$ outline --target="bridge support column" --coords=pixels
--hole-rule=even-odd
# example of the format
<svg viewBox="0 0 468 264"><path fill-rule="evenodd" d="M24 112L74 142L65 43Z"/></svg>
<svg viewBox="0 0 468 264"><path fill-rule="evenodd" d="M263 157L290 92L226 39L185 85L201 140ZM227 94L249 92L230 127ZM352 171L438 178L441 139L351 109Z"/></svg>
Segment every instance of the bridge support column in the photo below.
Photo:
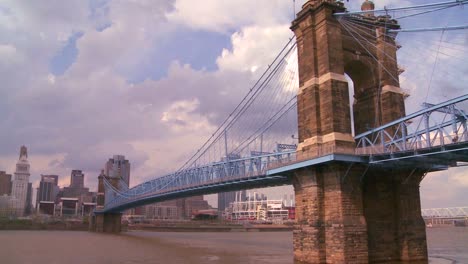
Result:
<svg viewBox="0 0 468 264"><path fill-rule="evenodd" d="M400 246L400 259L409 263L416 261L420 261L422 263L427 263L428 259L426 231L426 225L421 213L419 184L410 183L408 184L404 184L400 189L400 196L399 200L400 206L399 240Z"/></svg>
<svg viewBox="0 0 468 264"><path fill-rule="evenodd" d="M419 186L423 173L411 171L371 170L356 165L352 166L338 163L298 170L293 178L293 182L296 195L296 222L294 230L294 258L301 263L428 263L425 224L421 216Z"/></svg>
<svg viewBox="0 0 468 264"><path fill-rule="evenodd" d="M384 263L390 261L397 263L427 263L428 259L425 226L421 213L419 184L422 179L423 172L399 171L388 171L375 171L368 174L364 182L364 204L365 212L368 228L369 250L369 262L374 263Z"/></svg>
<svg viewBox="0 0 468 264"><path fill-rule="evenodd" d="M121 218L122 214L120 213L105 213L103 214L97 214L93 216L91 218L89 230L94 232L111 233L120 233L122 230L121 222Z"/></svg>
<svg viewBox="0 0 468 264"><path fill-rule="evenodd" d="M354 82L354 127L357 134L405 116L404 93L399 87L397 58L396 54L397 46L393 37L386 34L389 28L399 29L397 22L389 18L385 21L367 15L359 17L366 36L364 42L358 41L354 35L334 14L345 11L344 4L336 0L307 0L291 26L297 39L299 72L298 113L298 159L309 159L335 153L354 155L355 142L351 132L351 120L346 73ZM424 173L416 170L409 171L386 168L364 167L335 161L323 165L297 170L293 178L296 195L296 222L294 234L294 252L296 260L307 263L427 263L427 251L424 221L421 216L419 193L419 183ZM387 134L397 136L406 132L393 127L386 130ZM386 138L374 138L377 143ZM370 10L364 4L363 9Z"/></svg>
<svg viewBox="0 0 468 264"><path fill-rule="evenodd" d="M348 174L345 179L347 166L340 164L334 164L321 167L308 168L297 172L293 182L296 196L296 223L294 229L294 259L302 263L367 263L368 259L367 227L364 215L361 191L357 174Z"/></svg>

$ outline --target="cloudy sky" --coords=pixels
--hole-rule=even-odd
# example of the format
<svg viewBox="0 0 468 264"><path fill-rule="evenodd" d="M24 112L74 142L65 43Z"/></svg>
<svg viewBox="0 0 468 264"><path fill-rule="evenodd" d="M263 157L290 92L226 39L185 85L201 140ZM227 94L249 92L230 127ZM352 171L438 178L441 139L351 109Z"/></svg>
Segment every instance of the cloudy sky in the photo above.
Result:
<svg viewBox="0 0 468 264"><path fill-rule="evenodd" d="M28 146L32 173L31 180L37 187L40 174L57 174L61 176L60 185L68 185L70 170L81 169L86 172L86 185L92 189L96 188L96 179L106 160L114 154L124 154L132 164L132 184L176 170L207 138L244 95L292 34L289 29L293 14L293 0L200 0L50 0L40 1L18 0L0 0L0 169L13 174L20 146ZM402 77L402 87L410 91L409 112L427 97L429 101L436 103L467 92L467 88L460 85L460 72L465 79L468 71L465 63L460 62L466 52L468 37L466 31L456 35L429 33L425 38L418 35L402 37L401 62L407 71ZM460 169L429 175L422 184L423 207L468 205L468 176L466 170ZM402 20L402 26L414 27L435 24L442 26L466 22L466 11L459 11L442 19L438 16L428 16L420 21ZM434 64L430 59L440 47L440 39L449 42L450 56L437 58L438 65L451 65L439 79L435 76L429 85L428 78ZM377 7L425 3L421 1L384 0L377 3ZM346 6L352 10L358 9L361 1L351 0ZM298 11L303 1L298 0L295 5ZM428 65L414 62L422 58ZM282 197L285 188L280 190L277 198ZM437 83L445 84L444 89L438 88ZM425 45L427 54L422 52L421 45ZM448 60L453 57L460 57L454 62Z"/></svg>

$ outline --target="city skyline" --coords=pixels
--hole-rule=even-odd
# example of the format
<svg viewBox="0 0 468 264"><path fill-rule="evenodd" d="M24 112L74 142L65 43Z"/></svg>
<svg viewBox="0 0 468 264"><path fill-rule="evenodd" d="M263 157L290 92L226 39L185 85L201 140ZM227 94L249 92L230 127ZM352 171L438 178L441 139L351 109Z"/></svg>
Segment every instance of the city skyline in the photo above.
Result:
<svg viewBox="0 0 468 264"><path fill-rule="evenodd" d="M289 29L293 14L292 1L244 1L238 2L208 1L202 9L190 1L142 1L138 3L108 1L73 1L55 4L41 4L9 0L0 5L0 30L0 56L6 64L0 62L0 75L5 82L0 91L0 125L9 129L0 131L0 170L13 175L17 148L24 143L30 149L31 181L36 189L42 173L60 175L59 185L63 187L70 183L66 176L74 169L82 170L86 176L84 184L92 191L97 190L97 177L107 159L118 152L132 162L131 186L175 170L192 154L196 151L239 100L292 34ZM422 183L422 207L432 207L465 205L468 178L466 169L452 170L429 175ZM409 90L411 95L406 102L408 113L413 112L426 97L427 82L423 82L424 89L418 90L418 79L407 81L408 75L402 75L402 87ZM428 101L436 103L464 92L450 81L444 89L433 87ZM377 8L425 3L425 1L388 1L376 1ZM408 53L415 48L412 41L403 38L402 44ZM402 64L409 73L416 66L403 58ZM351 9L359 9L360 1L345 4ZM442 22L465 22L460 18L454 17ZM430 38L438 40L441 33L434 33ZM17 76L16 71L22 71L25 78ZM303 2L296 1L296 12ZM428 21L436 21L437 17L429 16ZM468 40L462 37L458 41L465 44ZM430 73L432 64L425 71ZM190 50L185 46L190 42Z"/></svg>

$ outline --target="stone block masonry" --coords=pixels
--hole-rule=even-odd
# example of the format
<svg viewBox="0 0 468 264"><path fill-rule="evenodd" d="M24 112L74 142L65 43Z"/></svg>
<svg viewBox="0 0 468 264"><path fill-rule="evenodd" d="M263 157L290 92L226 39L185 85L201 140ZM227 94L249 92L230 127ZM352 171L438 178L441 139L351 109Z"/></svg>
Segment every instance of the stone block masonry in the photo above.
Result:
<svg viewBox="0 0 468 264"><path fill-rule="evenodd" d="M297 170L292 178L296 196L296 223L294 229L294 260L305 263L428 263L425 228L420 209L419 184L425 172L414 170L399 170L395 168L377 168L340 162L329 163ZM395 40L385 35L383 29L369 20L368 43L375 43L366 47L356 41L332 14L345 11L343 3L330 0L310 0L305 3L291 27L297 38L299 71L298 116L299 143L297 156L308 157L330 153L354 153L355 144L351 131L351 118L348 85L345 73L354 81L354 129L357 134L405 116L404 95L399 87ZM400 28L396 21L390 20L386 24L387 28ZM390 128L387 132L394 134L396 128Z"/></svg>

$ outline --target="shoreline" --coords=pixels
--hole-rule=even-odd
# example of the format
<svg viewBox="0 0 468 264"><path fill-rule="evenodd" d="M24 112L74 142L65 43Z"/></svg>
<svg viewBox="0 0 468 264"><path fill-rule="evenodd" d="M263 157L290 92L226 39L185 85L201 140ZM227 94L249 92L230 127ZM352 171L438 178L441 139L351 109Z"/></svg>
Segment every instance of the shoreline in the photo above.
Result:
<svg viewBox="0 0 468 264"><path fill-rule="evenodd" d="M290 232L294 229L293 225L279 225L247 224L211 222L159 222L152 224L122 224L122 232L131 231L167 232ZM71 220L56 219L51 221L39 221L31 219L15 220L0 220L0 231L14 230L21 231L19 230L32 231L36 230L57 231L89 231L89 222L75 219ZM458 228L462 229L467 226L439 225L434 225L430 227L426 227L426 229L435 229Z"/></svg>
<svg viewBox="0 0 468 264"><path fill-rule="evenodd" d="M89 223L77 220L57 220L46 222L35 221L30 219L22 219L20 220L0 220L0 231L6 231L10 230L19 231L23 230L28 231L38 231L42 230L49 231L89 231Z"/></svg>
<svg viewBox="0 0 468 264"><path fill-rule="evenodd" d="M279 226L254 226L250 227L234 226L171 226L132 226L128 225L128 231L140 231L163 232L288 232L293 231L293 227Z"/></svg>

